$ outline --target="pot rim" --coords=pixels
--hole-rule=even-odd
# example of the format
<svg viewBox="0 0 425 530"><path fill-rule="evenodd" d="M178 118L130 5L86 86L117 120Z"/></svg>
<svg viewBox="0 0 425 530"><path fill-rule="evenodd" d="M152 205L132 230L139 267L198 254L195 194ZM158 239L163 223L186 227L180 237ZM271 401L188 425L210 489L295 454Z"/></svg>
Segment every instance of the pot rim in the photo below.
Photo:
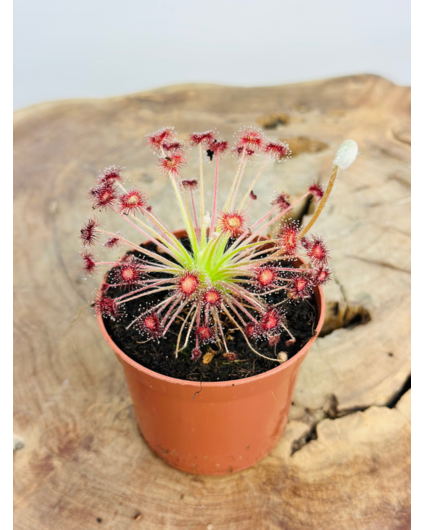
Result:
<svg viewBox="0 0 425 530"><path fill-rule="evenodd" d="M261 374L240 379L226 381L214 382L208 381L202 382L202 387L216 388L237 386L252 383L271 376L285 369L298 360L311 346L317 338L318 334L323 325L325 316L325 302L323 288L320 286L316 287L319 299L318 308L320 312L319 320L315 329L316 333L291 359ZM97 315L97 320L102 333L113 350L123 361L142 373L168 383L191 387L198 389L200 381L189 381L171 377L160 374L143 366L132 359L116 345L106 330L102 315ZM97 294L101 294L103 285L107 282L102 281ZM173 233L181 233L184 231L180 230Z"/></svg>

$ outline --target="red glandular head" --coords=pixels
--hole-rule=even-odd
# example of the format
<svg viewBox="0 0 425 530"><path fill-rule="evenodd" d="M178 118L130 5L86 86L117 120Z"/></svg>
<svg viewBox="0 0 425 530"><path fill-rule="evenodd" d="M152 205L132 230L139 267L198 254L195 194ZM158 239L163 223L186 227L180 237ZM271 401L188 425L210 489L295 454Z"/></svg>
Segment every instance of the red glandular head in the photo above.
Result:
<svg viewBox="0 0 425 530"><path fill-rule="evenodd" d="M179 278L178 285L178 292L185 298L189 298L193 296L197 292L200 282L199 278L196 273L187 272Z"/></svg>
<svg viewBox="0 0 425 530"><path fill-rule="evenodd" d="M180 153L176 153L171 155L164 158L160 159L159 164L160 169L165 173L175 177L180 176L181 168L186 162L185 157Z"/></svg>
<svg viewBox="0 0 425 530"><path fill-rule="evenodd" d="M219 221L219 225L222 231L228 233L232 238L239 236L245 229L245 218L243 214L239 212L225 212L220 215Z"/></svg>
<svg viewBox="0 0 425 530"><path fill-rule="evenodd" d="M109 167L104 169L100 174L98 178L98 182L101 183L109 183L111 184L118 181L122 181L123 179L121 175L123 168L115 166L111 166Z"/></svg>
<svg viewBox="0 0 425 530"><path fill-rule="evenodd" d="M297 275L292 278L289 293L291 298L297 299L300 298L306 298L310 296L312 288L311 278L306 275Z"/></svg>
<svg viewBox="0 0 425 530"><path fill-rule="evenodd" d="M145 138L148 145L154 153L160 152L164 142L169 142L173 141L175 136L174 129L171 127L165 127L153 133L146 135Z"/></svg>
<svg viewBox="0 0 425 530"><path fill-rule="evenodd" d="M309 238L305 236L300 239L300 241L301 245L307 250L311 248L311 245L312 243Z"/></svg>
<svg viewBox="0 0 425 530"><path fill-rule="evenodd" d="M280 193L282 194L277 195L277 197L273 200L271 204L274 206L279 206L282 211L288 209L291 205L289 201L289 195L284 192Z"/></svg>
<svg viewBox="0 0 425 530"><path fill-rule="evenodd" d="M329 268L325 266L319 266L316 270L314 274L313 280L316 285L322 285L326 283L330 280L331 272Z"/></svg>
<svg viewBox="0 0 425 530"><path fill-rule="evenodd" d="M278 308L270 307L267 311L263 316L260 322L260 329L263 334L270 335L276 335L281 327L283 322L283 316L281 312Z"/></svg>
<svg viewBox="0 0 425 530"><path fill-rule="evenodd" d="M311 260L316 264L326 264L327 262L329 251L324 242L322 238L313 236L310 248L309 248L307 253Z"/></svg>
<svg viewBox="0 0 425 530"><path fill-rule="evenodd" d="M94 304L95 310L97 315L101 315L103 317L110 318L113 320L118 320L122 316L122 312L120 308L115 301L115 300L103 294L97 297Z"/></svg>
<svg viewBox="0 0 425 530"><path fill-rule="evenodd" d="M191 359L192 361L196 361L200 359L202 355L202 353L200 349L198 348L194 348L192 351Z"/></svg>
<svg viewBox="0 0 425 530"><path fill-rule="evenodd" d="M194 146L197 145L202 144L203 147L206 148L210 145L209 144L213 142L215 138L215 131L213 130L203 132L199 133L192 133L189 138L190 145Z"/></svg>
<svg viewBox="0 0 425 530"><path fill-rule="evenodd" d="M269 339L269 346L273 347L277 345L279 343L280 339L281 338L279 334L275 335L272 335Z"/></svg>
<svg viewBox="0 0 425 530"><path fill-rule="evenodd" d="M213 330L209 327L205 326L201 326L196 329L196 336L198 340L201 344L205 344L212 341L214 338L214 334Z"/></svg>
<svg viewBox="0 0 425 530"><path fill-rule="evenodd" d="M232 150L235 155L239 158L243 155L247 158L253 158L257 152L253 149L249 148L245 146L237 146L232 149Z"/></svg>
<svg viewBox="0 0 425 530"><path fill-rule="evenodd" d="M168 153L174 153L179 151L182 153L185 147L183 143L177 141L173 141L171 142L163 142L162 146L164 150Z"/></svg>
<svg viewBox="0 0 425 530"><path fill-rule="evenodd" d="M117 237L112 237L108 239L104 244L105 247L110 249L118 247L120 243L120 239Z"/></svg>
<svg viewBox="0 0 425 530"><path fill-rule="evenodd" d="M261 130L253 127L246 127L240 131L237 137L236 147L239 148L240 147L251 150L256 152L260 151L263 147L266 141L265 137Z"/></svg>
<svg viewBox="0 0 425 530"><path fill-rule="evenodd" d="M113 274L114 279L116 283L121 284L128 286L132 286L136 284L141 280L142 274L141 268L139 263L135 259L130 259L114 269Z"/></svg>
<svg viewBox="0 0 425 530"><path fill-rule="evenodd" d="M247 323L244 329L244 332L248 339L256 340L260 335L261 331L258 323L252 321Z"/></svg>
<svg viewBox="0 0 425 530"><path fill-rule="evenodd" d="M144 315L137 321L136 325L140 332L149 336L153 338L158 338L162 335L163 328L157 314L153 312L151 312Z"/></svg>
<svg viewBox="0 0 425 530"><path fill-rule="evenodd" d="M113 183L109 182L104 182L95 187L90 190L90 194L93 202L93 208L98 209L105 208L109 206L113 206L115 204L118 197L118 193Z"/></svg>
<svg viewBox="0 0 425 530"><path fill-rule="evenodd" d="M198 184L198 180L197 179L193 179L191 180L182 180L181 182L184 188L187 189L192 190L192 191L196 190Z"/></svg>
<svg viewBox="0 0 425 530"><path fill-rule="evenodd" d="M216 290L214 289L209 289L204 293L203 298L203 302L208 305L213 306L217 306L221 304L222 298L221 294Z"/></svg>
<svg viewBox="0 0 425 530"><path fill-rule="evenodd" d="M221 154L225 152L228 148L228 142L224 140L214 140L208 144L208 149L214 153L217 154Z"/></svg>
<svg viewBox="0 0 425 530"><path fill-rule="evenodd" d="M291 255L295 255L298 248L299 243L298 238L300 229L298 221L288 221L283 227L280 232L278 238L279 243L284 250L286 254Z"/></svg>
<svg viewBox="0 0 425 530"><path fill-rule="evenodd" d="M309 187L309 192L318 200L319 200L323 197L324 193L323 187L319 184L314 184Z"/></svg>
<svg viewBox="0 0 425 530"><path fill-rule="evenodd" d="M265 144L263 148L263 152L269 156L273 160L281 161L281 160L286 158L290 156L291 152L288 145L282 142L278 141L270 141Z"/></svg>
<svg viewBox="0 0 425 530"><path fill-rule="evenodd" d="M119 197L120 205L120 210L126 214L133 213L138 211L142 212L147 206L146 195L141 191L136 189L132 189L127 192L123 194Z"/></svg>
<svg viewBox="0 0 425 530"><path fill-rule="evenodd" d="M81 254L83 262L83 271L91 275L92 274L96 271L96 267L97 267L93 254L85 252Z"/></svg>
<svg viewBox="0 0 425 530"><path fill-rule="evenodd" d="M260 267L256 270L256 278L258 287L262 290L275 286L278 279L278 273L275 268L269 265L265 265Z"/></svg>
<svg viewBox="0 0 425 530"><path fill-rule="evenodd" d="M87 221L82 227L80 232L80 236L82 241L85 246L89 246L94 245L97 239L96 229L99 225L96 218L92 218Z"/></svg>

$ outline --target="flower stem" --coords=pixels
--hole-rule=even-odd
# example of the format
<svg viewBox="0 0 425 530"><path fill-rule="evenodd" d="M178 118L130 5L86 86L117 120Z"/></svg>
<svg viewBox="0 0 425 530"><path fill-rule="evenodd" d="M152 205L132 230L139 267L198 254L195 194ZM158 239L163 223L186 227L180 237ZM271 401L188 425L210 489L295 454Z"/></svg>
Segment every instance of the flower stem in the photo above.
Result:
<svg viewBox="0 0 425 530"><path fill-rule="evenodd" d="M160 280L153 284L152 283L139 289L126 293L114 299L117 301L132 296L137 293L145 291L148 289L150 289L159 285L162 285L170 281L170 279L163 279L165 280ZM116 287L118 285L114 284L111 284L112 287Z"/></svg>
<svg viewBox="0 0 425 530"><path fill-rule="evenodd" d="M259 356L269 360L279 362L279 360L278 359L274 359L263 355L253 348L250 343L243 330L231 315L225 306L222 307L224 311L232 322L236 325L244 337L250 349Z"/></svg>
<svg viewBox="0 0 425 530"><path fill-rule="evenodd" d="M260 235L260 233L272 224L281 218L291 210L301 201L307 197L311 193L309 192L308 192L300 197L295 201L287 208L281 212L276 216L260 228L250 236L249 240L255 237Z"/></svg>
<svg viewBox="0 0 425 530"><path fill-rule="evenodd" d="M262 231L263 231L290 211L293 207L310 194L310 192L308 192L302 196L291 204L289 207L282 211L276 216L264 225L251 234L245 241L244 239L244 244L248 243L260 235ZM242 240L240 237L228 250L228 252L232 251ZM276 210L276 208L270 211L268 215L272 212ZM257 221L254 226L258 224Z"/></svg>
<svg viewBox="0 0 425 530"><path fill-rule="evenodd" d="M192 188L190 191L191 196L191 200L193 213L195 225L195 230L197 237L197 238L200 243L200 230L198 224L197 218L193 192Z"/></svg>
<svg viewBox="0 0 425 530"><path fill-rule="evenodd" d="M212 212L212 213L210 229L210 238L214 230L215 225L216 209L217 202L218 180L219 158L219 154L217 151L216 156L216 167L215 171L214 192Z"/></svg>
<svg viewBox="0 0 425 530"><path fill-rule="evenodd" d="M178 353L186 348L187 344L188 344L190 335L194 324L197 313L199 310L200 309L196 306L192 306L196 309L194 313L189 327L184 345L176 352L176 358L178 354Z"/></svg>
<svg viewBox="0 0 425 530"><path fill-rule="evenodd" d="M129 218L129 216L125 215L114 207L114 211L120 215L123 219L137 230L145 237L153 242L160 248L171 255L176 259L176 255L173 249L169 248L164 245L157 239L140 228L132 222ZM159 235L155 231L146 226L142 221L136 218L141 224L145 226L148 230L156 235Z"/></svg>
<svg viewBox="0 0 425 530"><path fill-rule="evenodd" d="M238 165L234 179L227 199L225 205L223 209L224 212L226 212L229 206L237 180L238 180L239 174L241 170L244 161L245 153L245 148L244 148L240 161Z"/></svg>
<svg viewBox="0 0 425 530"><path fill-rule="evenodd" d="M116 266L119 264L116 262L95 262L96 266L101 265L111 265Z"/></svg>
<svg viewBox="0 0 425 530"><path fill-rule="evenodd" d="M196 307L197 306L192 305L189 310L186 317L183 322L180 329L177 341L175 353L175 356L177 359L178 355L180 342L183 331L192 312Z"/></svg>
<svg viewBox="0 0 425 530"><path fill-rule="evenodd" d="M155 289L151 291L142 293L143 294L139 294L136 296L132 297L125 300L120 301L117 305L119 305L123 303L126 303L132 300L133 300L146 296L153 294L155 294L162 291L169 290L170 290L170 287L162 287L164 288Z"/></svg>
<svg viewBox="0 0 425 530"><path fill-rule="evenodd" d="M154 214L145 210L144 213L151 221L154 224L161 230L163 230L164 233L169 240L174 242L185 256L189 263L191 259L187 251L179 240Z"/></svg>
<svg viewBox="0 0 425 530"><path fill-rule="evenodd" d="M188 217L186 209L182 201L179 189L175 180L171 174L169 176L181 211L186 228L187 232L189 238L191 243L192 249L197 249L196 238L194 228L191 220L190 215Z"/></svg>
<svg viewBox="0 0 425 530"><path fill-rule="evenodd" d="M165 336L169 328L176 318L180 313L185 306L187 301L183 300L178 308L173 314L164 330L162 335Z"/></svg>
<svg viewBox="0 0 425 530"><path fill-rule="evenodd" d="M250 193L253 189L253 188L261 174L268 160L268 157L266 157L264 162L249 188L240 205L238 210L241 211L246 201L249 197Z"/></svg>
<svg viewBox="0 0 425 530"><path fill-rule="evenodd" d="M173 243L168 241L163 235L158 233L133 214L128 214L131 218L142 226L150 233L154 235L153 237L148 235L147 236L150 240L157 244L161 249L170 254L176 259L178 259L178 253L180 249L175 247Z"/></svg>
<svg viewBox="0 0 425 530"><path fill-rule="evenodd" d="M199 150L200 172L200 183L199 181L200 187L200 211L201 225L202 227L203 219L205 214L204 205L204 200L203 179L203 170L202 151L202 147L200 142L199 146Z"/></svg>
<svg viewBox="0 0 425 530"><path fill-rule="evenodd" d="M146 248L137 245L117 234L102 229L96 228L96 232L97 232L117 238L121 241L126 244L131 248L149 256L150 257L163 263L173 270L177 271L181 270L181 267L175 263L172 262L156 253L148 251Z"/></svg>
<svg viewBox="0 0 425 530"><path fill-rule="evenodd" d="M220 331L221 336L226 352L229 353L229 352L222 327L220 320L220 318L216 310L214 310L213 313L214 319L217 324Z"/></svg>
<svg viewBox="0 0 425 530"><path fill-rule="evenodd" d="M334 165L332 171L327 188L313 216L307 225L302 231L299 237L300 238L304 237L306 234L312 227L317 220L320 214L323 209L330 194L338 174L339 167L336 165Z"/></svg>
<svg viewBox="0 0 425 530"><path fill-rule="evenodd" d="M236 185L231 202L229 208L232 209L234 205L241 181L243 176L247 161L247 159L246 157L242 166Z"/></svg>

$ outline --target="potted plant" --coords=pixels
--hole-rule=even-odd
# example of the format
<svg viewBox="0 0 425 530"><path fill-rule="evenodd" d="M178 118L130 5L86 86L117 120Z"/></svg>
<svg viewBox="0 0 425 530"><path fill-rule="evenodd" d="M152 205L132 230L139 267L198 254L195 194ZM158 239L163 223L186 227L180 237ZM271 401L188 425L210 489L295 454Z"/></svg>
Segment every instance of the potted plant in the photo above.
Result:
<svg viewBox="0 0 425 530"><path fill-rule="evenodd" d="M277 443L284 429L299 368L321 328L324 318L323 284L329 281L328 249L322 238L308 233L324 206L340 169L348 167L356 158L357 146L351 139L344 142L338 151L327 189L314 182L303 196L292 202L285 192L274 197L269 211L256 221L249 218L251 204L257 199L254 188L267 162L284 160L290 157L289 145L267 139L260 130L248 127L239 131L232 147L212 130L190 135L186 146L178 140L173 128L164 128L146 137L147 143L158 158L158 164L174 191L179 214L176 218L176 227L167 227L156 214L142 189L124 186L123 169L114 166L102 171L90 193L94 210L115 212L135 233L144 244L134 243L119 233L108 231L95 216L90 218L81 229L83 269L91 275L103 265L109 269L94 301L94 306L101 331L123 366L141 433L148 444L161 458L173 466L191 473L220 475L249 467L266 455ZM218 206L219 170L221 158L231 150L238 161L225 205ZM294 206L310 196L319 202L315 212L305 229L288 217ZM102 240L106 249L127 248L127 254L111 261L96 260L90 248ZM214 189L209 214L205 199L203 175L206 159L212 163L214 170ZM191 149L199 156L199 180L184 179L182 173ZM264 158L244 194L239 193L249 162ZM270 227L280 223L276 236L267 235ZM194 201L199 188L199 205Z"/></svg>

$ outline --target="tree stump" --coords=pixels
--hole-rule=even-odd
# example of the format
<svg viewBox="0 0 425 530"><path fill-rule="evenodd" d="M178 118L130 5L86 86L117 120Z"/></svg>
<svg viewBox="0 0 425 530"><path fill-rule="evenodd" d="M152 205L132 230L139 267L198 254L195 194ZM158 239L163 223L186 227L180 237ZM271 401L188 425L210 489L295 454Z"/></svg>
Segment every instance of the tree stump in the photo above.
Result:
<svg viewBox="0 0 425 530"><path fill-rule="evenodd" d="M375 76L359 75L315 82L274 87L240 88L203 85L176 86L113 99L53 102L18 111L15 116L15 434L20 441L14 453L15 477L15 530L134 529L327 529L410 529L410 140L410 90ZM126 166L126 176L149 193L156 212L176 230L182 224L175 211L172 193L155 166L156 160L143 145L144 134L172 124L182 137L190 132L215 127L228 139L241 126L259 124L267 129L268 136L287 140L294 148L294 157L286 163L269 165L255 191L258 196L253 214L264 212L273 192L285 190L295 199L312 180L326 183L336 151L343 139L352 138L359 144L359 155L354 165L341 173L333 194L313 232L323 234L332 250L333 284L326 288L327 316L323 334L302 365L287 429L276 450L249 470L220 478L188 475L168 467L149 450L138 431L122 370L99 331L89 303L100 279L81 280L78 233L81 224L90 214L87 192L99 170L112 164ZM294 214L305 222L311 213L309 202ZM229 177L234 162L229 156L225 162L224 180ZM196 177L196 163L188 167L187 178ZM110 216L108 224L117 230L122 226ZM213 170L207 168L207 185L211 187Z"/></svg>

